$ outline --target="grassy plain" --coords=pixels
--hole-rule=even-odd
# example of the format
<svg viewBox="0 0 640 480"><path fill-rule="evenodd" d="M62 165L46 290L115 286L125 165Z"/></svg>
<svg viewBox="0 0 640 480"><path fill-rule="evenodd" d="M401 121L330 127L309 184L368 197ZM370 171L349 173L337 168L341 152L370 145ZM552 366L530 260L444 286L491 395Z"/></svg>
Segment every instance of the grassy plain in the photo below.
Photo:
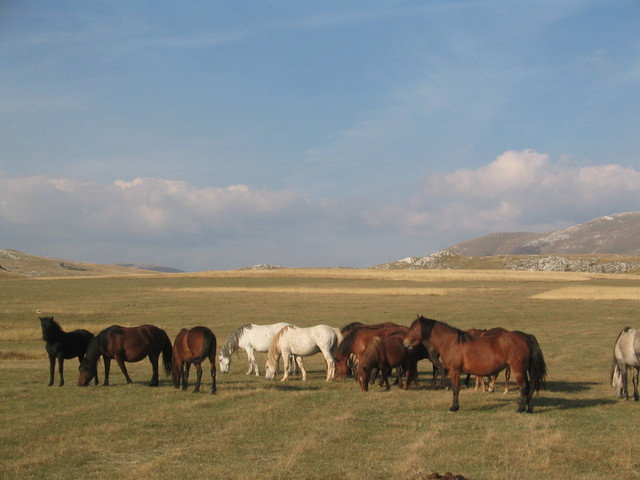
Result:
<svg viewBox="0 0 640 480"><path fill-rule="evenodd" d="M280 270L93 278L35 279L0 276L0 477L7 479L110 478L345 479L424 478L429 472L455 472L472 479L637 479L640 474L640 444L636 441L640 404L616 400L608 379L613 343L622 326L639 326L640 284L639 276L489 271L384 272L355 270ZM449 414L451 393L428 388L430 364L420 364L422 384L408 391L374 389L362 395L354 381L325 383L321 356L306 359L311 379L303 384L297 376L284 383L245 376L246 356L234 357L229 375L218 374L218 394L208 395L208 377L201 395L174 390L164 377L159 388L146 387L151 371L147 361L129 365L134 384L127 387L118 368L112 369L111 387L76 387L77 361L66 362L66 386L47 387L48 365L35 311L54 315L65 329L86 328L95 333L112 324L131 326L150 322L166 329L172 339L182 326L209 325L221 345L231 331L242 324L286 321L305 326L323 323L339 327L356 320L370 323L393 321L408 325L418 313L462 328L503 326L536 334L549 368L549 389L534 399L534 414L515 414L517 394L461 392L461 411ZM265 355L258 354L263 368Z"/></svg>

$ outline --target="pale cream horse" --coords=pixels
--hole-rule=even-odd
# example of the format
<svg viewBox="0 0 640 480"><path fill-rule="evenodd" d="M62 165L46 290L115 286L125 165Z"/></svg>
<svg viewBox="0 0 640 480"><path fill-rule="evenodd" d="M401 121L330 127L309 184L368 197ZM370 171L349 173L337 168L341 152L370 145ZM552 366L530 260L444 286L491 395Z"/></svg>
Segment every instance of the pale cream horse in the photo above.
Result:
<svg viewBox="0 0 640 480"><path fill-rule="evenodd" d="M302 374L302 380L306 380L307 376L302 359L303 356L309 356L321 352L325 359L327 371L326 381L330 381L334 378L335 370L334 352L342 337L340 330L326 325L318 325L313 327L303 328L292 326L285 327L276 334L268 350L265 379L271 380L275 377L280 357L284 358L284 374L281 381L287 380L291 355L294 355Z"/></svg>

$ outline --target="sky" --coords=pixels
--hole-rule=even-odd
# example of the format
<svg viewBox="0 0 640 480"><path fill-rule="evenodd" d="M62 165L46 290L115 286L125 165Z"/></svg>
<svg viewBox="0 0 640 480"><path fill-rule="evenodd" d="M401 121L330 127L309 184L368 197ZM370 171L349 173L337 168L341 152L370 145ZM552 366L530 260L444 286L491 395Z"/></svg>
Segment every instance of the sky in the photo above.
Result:
<svg viewBox="0 0 640 480"><path fill-rule="evenodd" d="M499 231L543 232L578 224L603 215L640 210L640 4L635 0L596 0L264 1L170 1L0 0L0 247L68 260L99 263L143 262L191 271L235 269L260 263L292 267L370 266L411 256L426 256L450 245Z"/></svg>

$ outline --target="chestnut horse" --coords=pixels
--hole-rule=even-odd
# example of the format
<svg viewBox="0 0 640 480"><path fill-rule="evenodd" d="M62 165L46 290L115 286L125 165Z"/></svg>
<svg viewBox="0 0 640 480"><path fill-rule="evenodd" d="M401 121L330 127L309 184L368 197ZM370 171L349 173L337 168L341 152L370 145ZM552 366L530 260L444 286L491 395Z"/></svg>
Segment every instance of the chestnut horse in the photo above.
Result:
<svg viewBox="0 0 640 480"><path fill-rule="evenodd" d="M197 326L188 330L184 328L179 332L175 339L173 347L173 356L172 377L175 387L179 389L182 384L182 390L186 390L188 386L189 371L192 364L195 366L197 374L196 384L193 392L197 394L200 390L202 375L202 368L201 363L208 358L211 366L210 371L212 382L211 393L216 394L216 349L217 345L216 338L212 331L208 327L202 326Z"/></svg>
<svg viewBox="0 0 640 480"><path fill-rule="evenodd" d="M464 371L475 375L488 376L494 375L509 366L520 388L520 400L517 412L533 412L531 400L533 393L546 387L546 366L542 352L534 336L520 332L508 332L486 337L474 337L468 333L438 321L419 316L411 325L404 341L405 347L412 348L425 340L429 341L439 353L451 380L453 397L453 401L450 411L459 411L460 372Z"/></svg>
<svg viewBox="0 0 640 480"><path fill-rule="evenodd" d="M379 369L387 391L390 389L388 378L393 368L399 368L404 374L404 378L402 384L402 389L407 390L411 378L415 376L417 368L416 349L409 351L403 347L404 334L399 332L395 332L388 335L382 336L375 336L369 340L368 344L360 356L356 371L356 380L360 386L362 393L368 391L368 386L371 374L374 369Z"/></svg>
<svg viewBox="0 0 640 480"><path fill-rule="evenodd" d="M486 336L490 336L506 332L507 330L501 327L496 327L488 329L480 329L472 328L465 331L473 336L478 336L482 337ZM488 388L485 384L484 377L476 375L474 391L478 391L481 384L483 392L487 391L493 392L498 375L494 375L490 377ZM505 369L505 387L503 393L505 394L509 393L510 368L508 365ZM470 375L468 373L464 383L466 388L469 386Z"/></svg>
<svg viewBox="0 0 640 480"><path fill-rule="evenodd" d="M172 344L165 331L155 326L149 324L136 327L125 327L113 325L103 330L89 342L86 355L79 368L80 372L78 384L85 387L97 374L97 363L100 357L104 358L105 377L103 385L109 385L110 359L115 359L126 379L127 383L132 383L124 362L137 362L149 356L153 371L150 386L158 386L158 362L161 352L163 357L163 364L166 374L170 374L172 363Z"/></svg>

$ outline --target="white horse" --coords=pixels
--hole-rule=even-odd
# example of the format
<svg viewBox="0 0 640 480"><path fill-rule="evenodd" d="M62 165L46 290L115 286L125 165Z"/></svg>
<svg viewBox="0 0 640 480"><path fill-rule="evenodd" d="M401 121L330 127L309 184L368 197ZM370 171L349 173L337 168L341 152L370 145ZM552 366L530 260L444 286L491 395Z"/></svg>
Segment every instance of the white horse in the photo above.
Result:
<svg viewBox="0 0 640 480"><path fill-rule="evenodd" d="M222 347L219 357L220 372L224 373L228 373L231 361L231 355L238 349L243 349L247 354L249 368L246 374L248 375L255 371L255 376L259 376L259 368L255 356L254 351L261 352L267 352L274 336L283 328L292 324L282 322L274 324L268 325L247 324L240 327L233 331Z"/></svg>
<svg viewBox="0 0 640 480"><path fill-rule="evenodd" d="M627 368L632 368L636 370L632 374L632 381L634 389L634 400L639 401L638 384L640 372L640 331L626 326L619 334L615 344L611 378L612 384L616 389L617 396L626 400L630 399L627 387Z"/></svg>
<svg viewBox="0 0 640 480"><path fill-rule="evenodd" d="M275 376L281 355L284 359L284 374L281 381L287 380L289 371L290 357L294 355L302 374L302 380L306 380L307 376L302 359L303 356L311 356L321 351L325 359L327 368L326 381L330 381L334 378L335 370L334 352L342 338L340 330L326 325L318 325L307 328L293 326L284 327L274 338L268 350L265 379L272 380Z"/></svg>

